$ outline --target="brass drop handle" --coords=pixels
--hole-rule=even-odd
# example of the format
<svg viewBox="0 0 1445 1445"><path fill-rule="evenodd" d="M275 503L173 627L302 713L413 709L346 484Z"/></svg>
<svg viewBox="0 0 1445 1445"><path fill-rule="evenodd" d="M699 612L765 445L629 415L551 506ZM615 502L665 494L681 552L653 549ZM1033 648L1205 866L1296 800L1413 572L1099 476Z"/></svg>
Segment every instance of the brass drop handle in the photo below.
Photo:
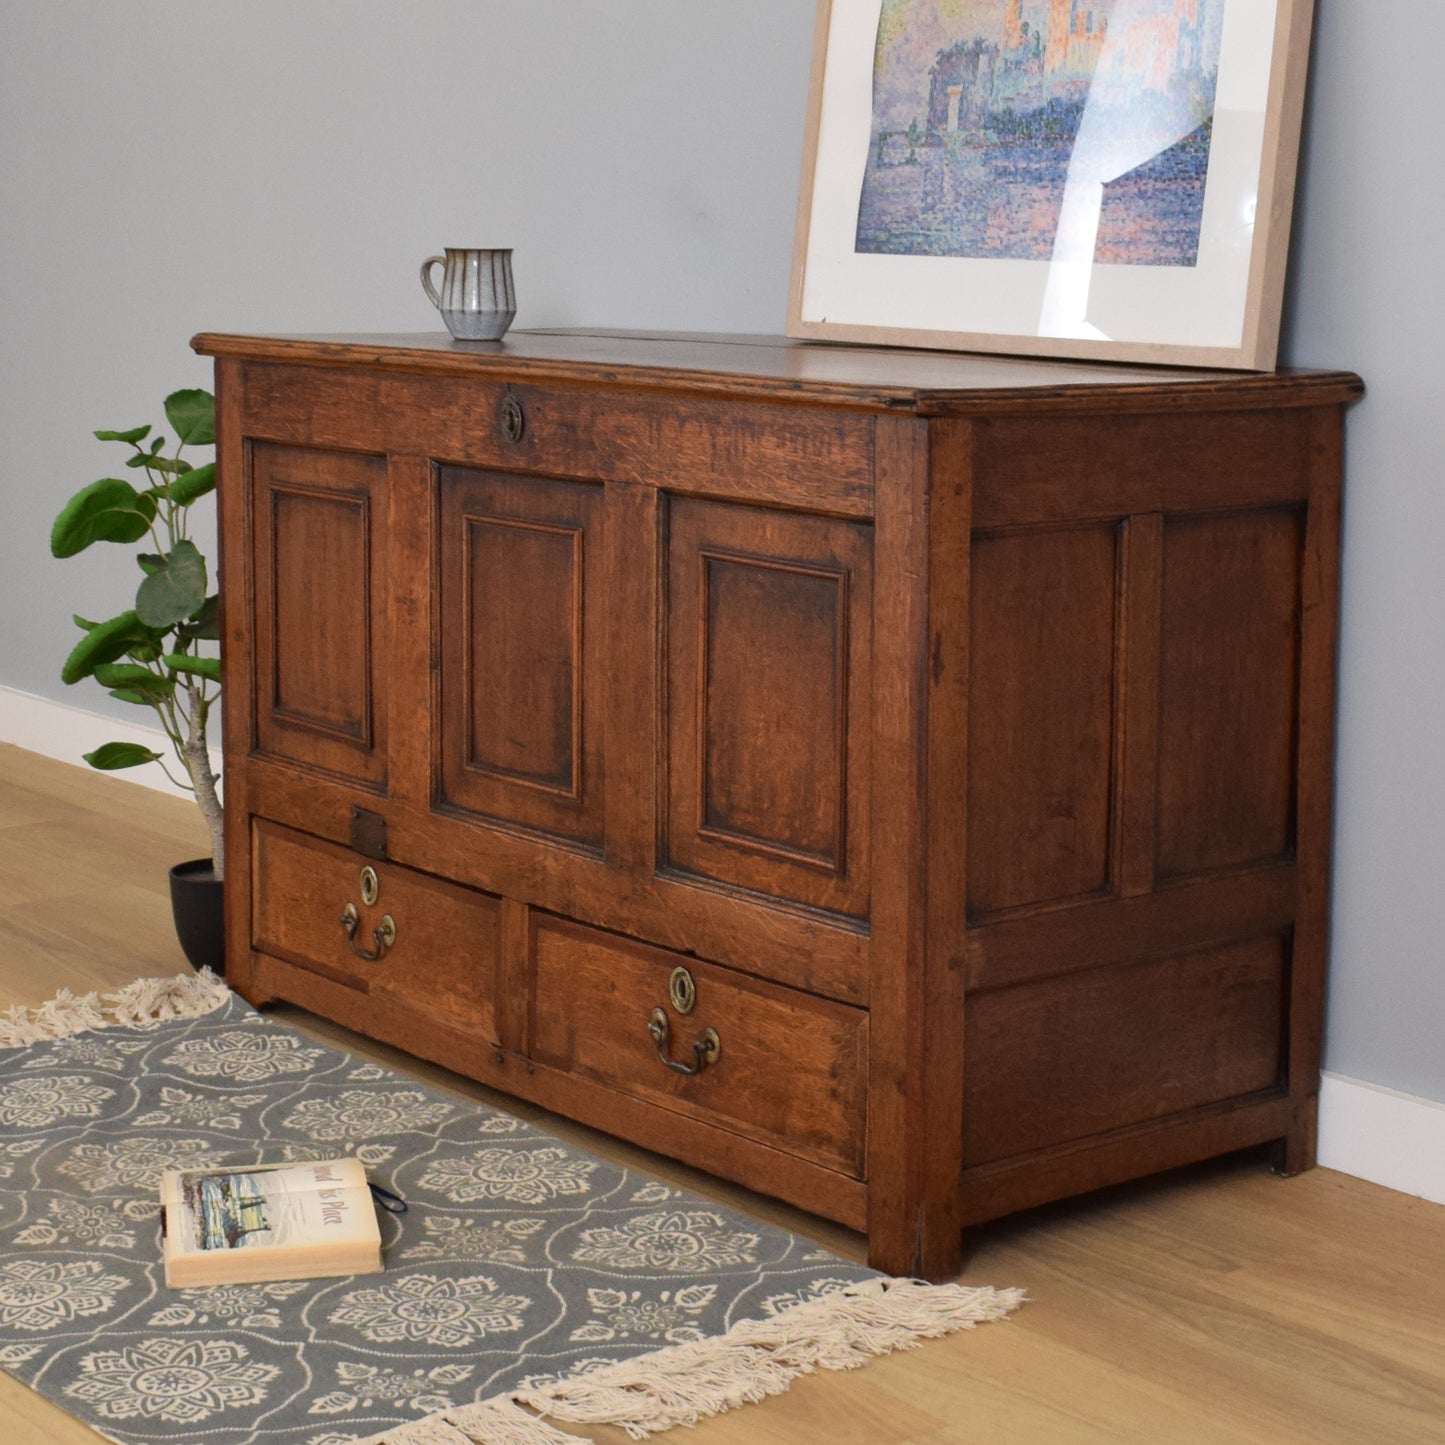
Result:
<svg viewBox="0 0 1445 1445"><path fill-rule="evenodd" d="M718 1060L721 1048L719 1036L713 1028L706 1028L694 1043L693 1048L695 1063L691 1065L675 1061L667 1056L670 1034L670 1024L665 1012L661 1007L653 1009L649 1019L648 1031L654 1042L658 1058L669 1070L691 1077L701 1074L704 1068Z"/></svg>
<svg viewBox="0 0 1445 1445"><path fill-rule="evenodd" d="M355 935L359 924L359 915L355 905L348 901L339 921L346 934L353 952L364 961L375 962L381 959L389 947L395 943L397 934L395 922L390 914L383 915L379 925L371 932L375 950L370 951L358 946Z"/></svg>

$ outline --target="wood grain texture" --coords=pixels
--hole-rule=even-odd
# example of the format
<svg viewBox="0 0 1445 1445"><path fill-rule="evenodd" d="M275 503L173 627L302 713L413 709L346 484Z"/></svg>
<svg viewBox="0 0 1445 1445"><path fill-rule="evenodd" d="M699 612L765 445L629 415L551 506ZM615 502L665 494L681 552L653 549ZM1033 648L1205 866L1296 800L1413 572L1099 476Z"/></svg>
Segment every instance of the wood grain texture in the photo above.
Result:
<svg viewBox="0 0 1445 1445"><path fill-rule="evenodd" d="M969 909L976 924L1001 911L1029 904L1076 899L1108 888L1113 870L1117 614L1122 537L1118 523L974 535L971 562L970 648L971 690L967 815L969 820Z"/></svg>
<svg viewBox="0 0 1445 1445"><path fill-rule="evenodd" d="M595 1080L609 1088L702 1118L860 1178L867 1119L866 1013L748 978L742 974L534 913L532 932L531 1057L538 1063ZM696 1069L693 1042L712 1027L720 1039L720 1055L691 1078L665 1067L646 1026L655 1008L661 1008L669 1023L668 1059ZM696 986L696 1009L683 1016L669 1001L670 974L683 965Z"/></svg>
<svg viewBox="0 0 1445 1445"><path fill-rule="evenodd" d="M1131 406L1147 412L1279 406L1282 391L1298 406L1341 404L1363 393L1361 380L1349 372L1293 369L1253 377L1219 372L924 352L878 347L821 345L766 336L697 335L560 328L511 332L499 345L456 342L443 332L365 336L254 336L201 333L191 340L195 351L222 359L240 358L294 366L347 367L359 376L397 374L565 383L581 377L676 393L775 398L934 415L1112 409L1127 394Z"/></svg>
<svg viewBox="0 0 1445 1445"><path fill-rule="evenodd" d="M1273 1142L1289 1170L1311 1160L1323 977L1339 411L1359 383L1342 373L1223 378L791 347L754 340L562 335L479 351L371 341L207 341L222 358L222 492L243 607L263 625L227 628L228 692L258 690L241 711L295 731L258 750L241 730L227 760L250 818L496 902L485 1028L364 989L328 955L336 940L283 946L256 880L242 873L258 944L241 934L235 975L254 995L286 998L684 1158L715 1149L718 1169L850 1221L868 1215L875 1260L895 1270L945 1276L957 1266L962 1223L1236 1147ZM685 1087L734 1092L694 1116L641 1073L651 980L663 956L690 959L776 1047L777 1077L749 1064ZM588 960L574 982L612 1023L603 1052L571 1015L565 947ZM788 1087L822 1071L843 1081L818 1119L783 1108ZM461 915L434 938L439 960L465 957ZM842 1107L855 1079L841 1061L867 1038L866 1089ZM849 1017L859 1025L847 1046L819 1022ZM568 920L531 947L539 915ZM781 1046L792 1020L809 1045Z"/></svg>
<svg viewBox="0 0 1445 1445"><path fill-rule="evenodd" d="M375 1007L388 1007L422 1025L430 1021L473 1033L481 1046L496 1042L501 944L500 902L495 898L388 863L367 864L380 880L376 901L369 905L361 895L356 855L325 842L258 820L254 828L253 947L368 995ZM338 921L349 903L359 919L350 937ZM377 933L386 917L393 921L396 939L387 947Z"/></svg>
<svg viewBox="0 0 1445 1445"><path fill-rule="evenodd" d="M1291 1180L1274 1179L1250 1158L1220 1161L971 1228L964 1282L1027 1286L1031 1302L1006 1325L971 1331L875 1362L862 1371L806 1377L781 1396L700 1424L687 1438L703 1445L993 1445L1000 1440L1085 1445L1418 1445L1436 1439L1445 1410L1445 1209L1320 1168ZM170 925L164 868L204 847L204 830L192 804L0 744L0 923L8 938L0 1007L41 1002L60 989L114 989L136 976L184 968ZM589 1151L797 1231L854 1260L864 1257L863 1236L509 1098L292 1007L276 1015L307 1033L450 1091L522 1114ZM100 1437L10 1377L0 1374L0 1415L9 1445L99 1445ZM595 1426L581 1432L601 1445L627 1445L622 1431Z"/></svg>
<svg viewBox="0 0 1445 1445"><path fill-rule="evenodd" d="M1160 880L1282 858L1293 850L1303 518L1295 509L1174 518L1165 523L1159 678L1159 761L1155 872Z"/></svg>
<svg viewBox="0 0 1445 1445"><path fill-rule="evenodd" d="M377 791L385 789L388 756L386 744L387 667L392 650L388 634L387 556L380 517L386 468L383 459L308 449L258 446L251 448L254 593L254 735L260 749L299 764L341 774Z"/></svg>
<svg viewBox="0 0 1445 1445"><path fill-rule="evenodd" d="M866 915L869 895L869 729L867 715L872 659L872 535L866 526L678 499L669 512L668 595L668 864L775 897L851 915Z"/></svg>
<svg viewBox="0 0 1445 1445"><path fill-rule="evenodd" d="M602 558L603 502L601 488L447 467L439 471L439 574L438 609L441 768L437 797L452 807L564 837L585 846L601 846L605 790L603 718L607 665L601 650L602 628L610 609Z"/></svg>

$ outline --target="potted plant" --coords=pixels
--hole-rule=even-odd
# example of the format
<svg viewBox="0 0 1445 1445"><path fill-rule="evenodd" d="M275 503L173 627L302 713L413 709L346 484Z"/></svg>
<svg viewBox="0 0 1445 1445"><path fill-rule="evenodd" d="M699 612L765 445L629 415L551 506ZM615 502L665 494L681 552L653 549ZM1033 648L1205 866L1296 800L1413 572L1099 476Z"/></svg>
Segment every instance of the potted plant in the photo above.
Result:
<svg viewBox="0 0 1445 1445"><path fill-rule="evenodd" d="M143 474L144 486L110 476L81 489L64 505L51 530L51 552L57 558L73 557L98 541L137 546L136 560L142 575L132 607L103 622L73 618L83 635L63 665L62 678L69 685L91 677L118 699L154 710L184 777L172 773L164 754L140 743L110 742L83 756L90 765L105 772L158 762L174 783L194 794L211 835L211 857L178 864L170 873L178 936L191 963L220 969L224 959L220 901L224 866L223 812L208 751L207 722L220 693L220 657L202 652L202 644L219 640L217 594L208 591L207 563L190 535L190 508L215 487L215 461L195 465L181 455L186 448L214 445L216 408L210 392L184 389L168 396L163 408L177 439L173 452L148 424L125 431L96 430L95 437L131 448L126 467Z"/></svg>

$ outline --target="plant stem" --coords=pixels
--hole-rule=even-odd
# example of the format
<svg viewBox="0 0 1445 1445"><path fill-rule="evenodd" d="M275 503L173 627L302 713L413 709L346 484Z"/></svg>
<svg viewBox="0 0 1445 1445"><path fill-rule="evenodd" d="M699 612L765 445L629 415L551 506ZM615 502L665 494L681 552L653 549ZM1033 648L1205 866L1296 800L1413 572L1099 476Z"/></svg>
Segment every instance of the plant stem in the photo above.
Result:
<svg viewBox="0 0 1445 1445"><path fill-rule="evenodd" d="M188 700L188 728L182 757L194 787L196 799L210 832L212 857L216 877L224 877L224 837L222 805L216 791L217 776L211 772L209 755L205 743L205 719L200 687L188 683L186 689Z"/></svg>

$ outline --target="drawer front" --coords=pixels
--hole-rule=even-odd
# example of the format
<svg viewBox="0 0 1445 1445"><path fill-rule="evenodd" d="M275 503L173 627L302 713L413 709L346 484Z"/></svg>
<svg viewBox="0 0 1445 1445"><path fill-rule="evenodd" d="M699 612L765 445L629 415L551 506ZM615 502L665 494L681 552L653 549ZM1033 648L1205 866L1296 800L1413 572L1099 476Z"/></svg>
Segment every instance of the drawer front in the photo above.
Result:
<svg viewBox="0 0 1445 1445"><path fill-rule="evenodd" d="M496 1043L495 995L498 968L500 906L496 898L388 863L371 862L345 849L259 819L253 829L252 939L254 948L358 990L402 1014L475 1035L481 1043ZM355 922L349 927L341 920L352 909Z"/></svg>
<svg viewBox="0 0 1445 1445"><path fill-rule="evenodd" d="M862 1177L866 1126L867 1012L750 978L734 971L536 913L532 921L532 1055L537 1061L857 1177ZM659 1046L676 1063L697 1067L695 1045L710 1028L717 1034L718 1056L690 1077L668 1068L659 1056ZM671 978L677 968L685 968L695 991L695 1006L685 1015L673 1004ZM649 1021L660 1008L668 1029L664 1046L649 1031Z"/></svg>

